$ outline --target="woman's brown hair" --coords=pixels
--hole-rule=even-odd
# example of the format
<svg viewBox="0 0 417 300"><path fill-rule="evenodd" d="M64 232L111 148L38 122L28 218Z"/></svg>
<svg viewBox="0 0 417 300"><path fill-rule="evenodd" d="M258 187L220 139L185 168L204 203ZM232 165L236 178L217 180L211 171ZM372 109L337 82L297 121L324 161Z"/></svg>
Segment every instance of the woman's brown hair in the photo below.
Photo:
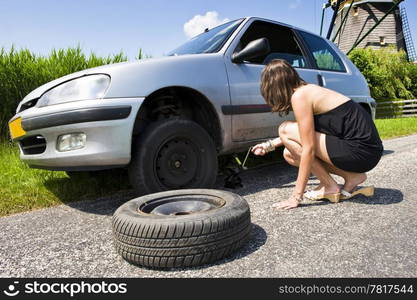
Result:
<svg viewBox="0 0 417 300"><path fill-rule="evenodd" d="M261 79L261 88L260 86L261 93L266 102L270 105L273 112L278 112L281 114L288 114L291 109L291 98L294 92L294 89L307 84L298 74L294 68L287 62L281 59L275 59L267 64L262 72Z"/></svg>

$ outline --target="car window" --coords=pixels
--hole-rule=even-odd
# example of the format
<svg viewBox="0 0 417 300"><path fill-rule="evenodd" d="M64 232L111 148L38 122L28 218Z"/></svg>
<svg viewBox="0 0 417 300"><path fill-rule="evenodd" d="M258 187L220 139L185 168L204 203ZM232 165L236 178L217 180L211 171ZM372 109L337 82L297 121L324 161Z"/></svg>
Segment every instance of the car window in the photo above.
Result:
<svg viewBox="0 0 417 300"><path fill-rule="evenodd" d="M262 64L266 64L275 59L283 59L295 67L303 68L306 67L306 61L291 29L286 27L262 21L254 21L242 36L235 52L237 52L244 48L247 44L254 40L261 38L267 38L271 48L271 52L266 55L248 60L249 63Z"/></svg>
<svg viewBox="0 0 417 300"><path fill-rule="evenodd" d="M314 58L318 68L324 70L338 71L345 72L346 70L341 59L337 54L331 47L324 39L314 35L304 32L300 31L300 33L312 54Z"/></svg>
<svg viewBox="0 0 417 300"><path fill-rule="evenodd" d="M239 19L220 25L194 37L182 45L175 49L171 51L167 54L168 56L189 54L210 53L214 53L220 50L224 44L232 34L238 27L243 20L244 19Z"/></svg>

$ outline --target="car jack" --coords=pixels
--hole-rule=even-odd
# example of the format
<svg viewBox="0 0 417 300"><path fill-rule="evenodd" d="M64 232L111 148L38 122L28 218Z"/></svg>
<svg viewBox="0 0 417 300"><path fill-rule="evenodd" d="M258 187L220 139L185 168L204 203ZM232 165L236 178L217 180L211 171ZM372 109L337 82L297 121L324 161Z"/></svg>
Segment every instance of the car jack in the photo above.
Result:
<svg viewBox="0 0 417 300"><path fill-rule="evenodd" d="M252 147L250 147L247 153L243 162L244 163L241 162L236 153L232 154L232 161L237 163L237 165L228 167L225 168L225 174L227 175L224 181L224 187L227 188L235 189L239 187L243 187L242 180L240 176L239 176L241 172L248 169L245 165L246 162Z"/></svg>

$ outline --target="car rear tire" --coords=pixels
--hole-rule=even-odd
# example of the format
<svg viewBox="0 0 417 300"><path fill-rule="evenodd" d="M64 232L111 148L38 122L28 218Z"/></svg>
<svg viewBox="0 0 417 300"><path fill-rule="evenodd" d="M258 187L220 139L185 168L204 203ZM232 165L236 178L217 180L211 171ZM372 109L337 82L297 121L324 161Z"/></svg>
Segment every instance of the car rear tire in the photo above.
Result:
<svg viewBox="0 0 417 300"><path fill-rule="evenodd" d="M132 158L129 168L129 176L130 182L138 195L143 195L168 190L190 188L208 188L212 187L216 179L218 169L217 154L214 142L210 135L201 127L196 123L192 121L183 119L171 119L158 121L149 125L142 134L135 139L132 151Z"/></svg>
<svg viewBox="0 0 417 300"><path fill-rule="evenodd" d="M116 250L124 259L133 264L146 267L155 268L190 267L213 262L228 256L244 245L249 238L251 230L250 211L248 203L240 196L229 192L209 189L187 189L156 193L140 197L127 202L118 208L113 216L112 222L114 242Z"/></svg>

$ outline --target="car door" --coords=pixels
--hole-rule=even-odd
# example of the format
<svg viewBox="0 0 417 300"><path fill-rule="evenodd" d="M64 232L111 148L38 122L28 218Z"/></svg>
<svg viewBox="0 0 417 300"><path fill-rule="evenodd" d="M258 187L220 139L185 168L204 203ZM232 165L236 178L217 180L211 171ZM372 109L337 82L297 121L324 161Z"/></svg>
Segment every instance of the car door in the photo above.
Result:
<svg viewBox="0 0 417 300"><path fill-rule="evenodd" d="M310 52L316 66L320 73L322 80L322 86L334 90L354 99L357 93L357 89L353 81L354 79L352 74L329 42L323 38L300 30L299 33Z"/></svg>
<svg viewBox="0 0 417 300"><path fill-rule="evenodd" d="M310 59L305 55L305 51L300 44L296 35L291 28L275 23L255 19L246 25L235 39L229 48L225 57L225 61L229 84L231 101L231 105L222 106L223 113L231 115L232 123L232 140L238 142L262 139L278 136L277 131L278 127L284 120L293 119L293 114L291 113L287 116L280 117L278 113L272 113L269 106L267 105L260 92L260 79L261 73L265 65L270 61L277 58L284 59L294 66L300 75L305 81L318 84L318 71L312 68ZM260 38L267 38L269 42L271 49L270 53L241 63L233 63L231 59L232 54L242 49L250 42Z"/></svg>

